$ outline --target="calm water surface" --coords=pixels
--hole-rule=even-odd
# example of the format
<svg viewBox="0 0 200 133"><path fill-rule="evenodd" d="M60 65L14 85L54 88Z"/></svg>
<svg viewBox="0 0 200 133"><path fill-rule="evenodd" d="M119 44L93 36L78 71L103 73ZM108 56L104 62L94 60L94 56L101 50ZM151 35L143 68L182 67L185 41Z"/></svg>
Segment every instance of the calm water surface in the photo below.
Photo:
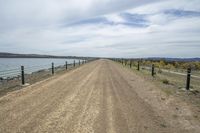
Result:
<svg viewBox="0 0 200 133"><path fill-rule="evenodd" d="M58 66L65 65L66 60L67 61L69 65L70 64L74 62L74 59L53 59L47 58L49 59L43 58L0 58L0 77L11 77L19 74L20 72L20 67L23 66L24 66L26 72L28 73L36 71L43 69L46 69L51 68L51 63L53 62L55 67ZM76 62L77 64L79 60L75 60Z"/></svg>

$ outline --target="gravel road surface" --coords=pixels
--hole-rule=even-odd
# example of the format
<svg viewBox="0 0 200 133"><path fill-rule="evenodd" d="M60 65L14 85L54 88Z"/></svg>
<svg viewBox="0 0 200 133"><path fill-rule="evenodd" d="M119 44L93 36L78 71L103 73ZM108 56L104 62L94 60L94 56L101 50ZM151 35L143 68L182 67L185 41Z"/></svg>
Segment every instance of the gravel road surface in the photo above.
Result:
<svg viewBox="0 0 200 133"><path fill-rule="evenodd" d="M200 133L199 123L195 120L189 106L175 98L166 96L162 91L150 82L147 82L142 78L130 70L117 63L107 60L102 59L91 62L61 75L56 75L46 80L37 83L20 90L12 92L0 98L0 133L13 133L17 132L22 133L41 133L45 132L52 133L124 133Z"/></svg>

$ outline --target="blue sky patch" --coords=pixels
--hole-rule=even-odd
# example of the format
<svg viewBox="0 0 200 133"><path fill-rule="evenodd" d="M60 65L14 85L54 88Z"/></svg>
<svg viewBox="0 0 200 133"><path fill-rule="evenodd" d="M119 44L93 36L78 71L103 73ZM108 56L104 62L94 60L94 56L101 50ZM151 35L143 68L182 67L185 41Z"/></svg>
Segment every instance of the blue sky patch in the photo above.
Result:
<svg viewBox="0 0 200 133"><path fill-rule="evenodd" d="M123 24L135 27L145 27L149 26L149 22L147 21L145 17L146 17L146 15L138 14L125 13L121 13L120 16L127 21L126 22L126 23Z"/></svg>
<svg viewBox="0 0 200 133"><path fill-rule="evenodd" d="M174 15L172 16L181 17L200 17L200 12L195 11L181 10L173 9L168 10L164 11L165 14Z"/></svg>
<svg viewBox="0 0 200 133"><path fill-rule="evenodd" d="M95 24L110 24L108 25L112 24L113 24L113 23L107 20L106 17L95 17L97 18L92 18L83 20L70 24L70 26L82 25Z"/></svg>
<svg viewBox="0 0 200 133"><path fill-rule="evenodd" d="M123 17L121 18L125 20L125 22L116 22L109 20L105 17L100 17L92 18L84 20L83 20L70 24L70 26L85 25L96 24L113 25L124 25L132 27L145 27L149 26L149 22L145 19L145 15L136 14L124 13L120 13L119 16L121 17Z"/></svg>

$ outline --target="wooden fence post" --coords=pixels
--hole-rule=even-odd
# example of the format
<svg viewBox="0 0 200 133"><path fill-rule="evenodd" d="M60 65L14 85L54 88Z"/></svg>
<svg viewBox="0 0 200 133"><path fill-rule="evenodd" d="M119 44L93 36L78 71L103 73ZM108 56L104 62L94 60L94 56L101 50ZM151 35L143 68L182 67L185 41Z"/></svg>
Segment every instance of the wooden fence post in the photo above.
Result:
<svg viewBox="0 0 200 133"><path fill-rule="evenodd" d="M66 60L66 71L68 68L68 64Z"/></svg>
<svg viewBox="0 0 200 133"><path fill-rule="evenodd" d="M22 85L26 84L25 83L24 70L24 66L21 66L21 75Z"/></svg>
<svg viewBox="0 0 200 133"><path fill-rule="evenodd" d="M75 59L73 65L75 68Z"/></svg>
<svg viewBox="0 0 200 133"><path fill-rule="evenodd" d="M54 63L52 63L52 75L54 75Z"/></svg>
<svg viewBox="0 0 200 133"><path fill-rule="evenodd" d="M152 75L153 77L155 73L154 70L154 64L152 64Z"/></svg>
<svg viewBox="0 0 200 133"><path fill-rule="evenodd" d="M137 68L138 72L140 69L140 62L138 61Z"/></svg>
<svg viewBox="0 0 200 133"><path fill-rule="evenodd" d="M191 68L190 66L187 70L187 77L186 86L186 90L190 90L190 84L191 72Z"/></svg>

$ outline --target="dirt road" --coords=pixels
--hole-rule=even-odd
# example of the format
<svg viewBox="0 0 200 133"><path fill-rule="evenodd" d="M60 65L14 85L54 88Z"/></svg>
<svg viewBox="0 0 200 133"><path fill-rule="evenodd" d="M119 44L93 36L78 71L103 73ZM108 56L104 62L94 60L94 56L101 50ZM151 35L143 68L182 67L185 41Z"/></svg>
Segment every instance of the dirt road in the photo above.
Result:
<svg viewBox="0 0 200 133"><path fill-rule="evenodd" d="M192 133L196 133L200 130L198 122L193 118L193 114L188 106L180 101L172 97L168 97L154 85L140 77L126 68L123 68L120 64L107 60L98 60L84 65L74 70L68 72L62 75L58 75L51 78L18 91L13 92L0 98L0 133L15 132L25 132L29 133L34 132L50 132L54 133L58 132L69 133L152 133L184 133L188 132Z"/></svg>

